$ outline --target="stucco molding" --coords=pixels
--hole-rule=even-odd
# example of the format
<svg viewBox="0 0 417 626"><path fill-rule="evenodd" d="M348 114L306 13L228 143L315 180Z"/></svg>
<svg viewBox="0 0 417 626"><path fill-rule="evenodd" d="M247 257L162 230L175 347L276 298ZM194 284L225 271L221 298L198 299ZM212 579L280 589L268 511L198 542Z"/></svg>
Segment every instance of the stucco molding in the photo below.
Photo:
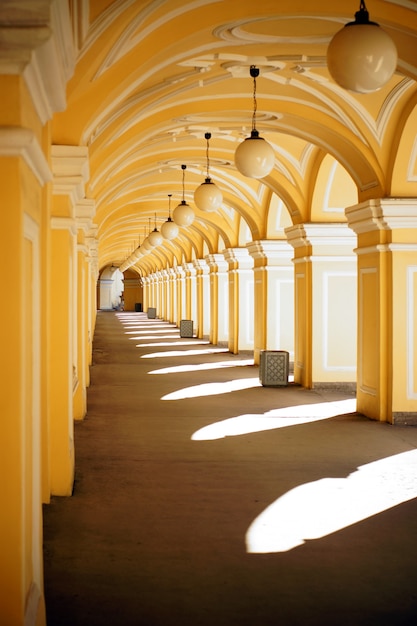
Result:
<svg viewBox="0 0 417 626"><path fill-rule="evenodd" d="M84 146L76 146L55 144L51 146L51 156L52 170L55 177L65 177L78 176L82 178L85 183L88 182L90 174L89 171L89 155L88 148Z"/></svg>
<svg viewBox="0 0 417 626"><path fill-rule="evenodd" d="M387 199L370 200L348 208L345 211L349 226L355 233L360 234L376 231L403 229L417 229L417 198L389 198Z"/></svg>
<svg viewBox="0 0 417 626"><path fill-rule="evenodd" d="M70 232L74 237L77 233L77 227L74 219L67 217L58 217L54 216L56 217L51 217L50 224L52 230L66 230Z"/></svg>
<svg viewBox="0 0 417 626"><path fill-rule="evenodd" d="M257 261L265 261L265 266L282 266L291 264L293 249L285 238L282 240L258 240L248 243L246 246L251 256Z"/></svg>
<svg viewBox="0 0 417 626"><path fill-rule="evenodd" d="M228 264L229 270L242 270L253 269L254 262L253 258L249 255L249 251L246 247L244 248L228 248L223 252L225 260Z"/></svg>
<svg viewBox="0 0 417 626"><path fill-rule="evenodd" d="M344 223L338 224L312 224L302 224L293 226L285 229L288 242L294 249L311 247L316 255L319 250L321 254L326 253L330 254L337 248L338 252L346 254L352 253L356 243L356 236L350 229L348 224Z"/></svg>
<svg viewBox="0 0 417 626"><path fill-rule="evenodd" d="M25 162L33 173L41 185L43 185L52 180L52 173L41 147L34 132L30 129L19 127L0 127L0 156L5 157L21 157Z"/></svg>
<svg viewBox="0 0 417 626"><path fill-rule="evenodd" d="M0 37L2 44L0 51L0 70L2 74L23 76L31 96L37 114L42 124L46 123L56 111L66 110L66 85L74 72L76 58L73 43L71 22L68 3L61 0L53 0L49 2L42 0L25 1L4 3L1 16Z"/></svg>
<svg viewBox="0 0 417 626"><path fill-rule="evenodd" d="M53 193L56 195L69 195L75 213L80 210L83 202L88 204L88 200L85 197L85 184L89 178L89 171L88 148L81 146L51 145L51 163L53 175Z"/></svg>
<svg viewBox="0 0 417 626"><path fill-rule="evenodd" d="M228 266L223 254L217 253L213 253L215 254L210 254L205 257L205 259L208 264L210 268L210 273L223 273L227 272Z"/></svg>

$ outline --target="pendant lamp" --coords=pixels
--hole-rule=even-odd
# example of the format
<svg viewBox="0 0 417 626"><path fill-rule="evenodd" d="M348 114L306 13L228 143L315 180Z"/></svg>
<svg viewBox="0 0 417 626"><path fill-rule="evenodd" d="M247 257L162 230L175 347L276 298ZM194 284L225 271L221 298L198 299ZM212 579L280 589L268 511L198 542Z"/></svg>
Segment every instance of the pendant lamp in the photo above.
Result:
<svg viewBox="0 0 417 626"><path fill-rule="evenodd" d="M246 138L237 148L235 154L235 164L238 170L245 176L253 178L262 178L268 175L274 167L275 157L272 146L265 140L259 136L259 132L256 129L256 113L257 109L256 94L256 79L259 75L259 69L252 65L250 68L250 74L253 79L253 95L254 109L252 119L252 128L250 137Z"/></svg>
<svg viewBox="0 0 417 626"><path fill-rule="evenodd" d="M359 93L369 93L378 90L390 80L397 66L397 51L394 43L387 33L376 23L369 20L369 14L363 1L361 1L359 11L355 13L355 21L347 23L344 28L337 32L329 44L327 54L327 65L332 78L342 87L348 90Z"/></svg>
<svg viewBox="0 0 417 626"><path fill-rule="evenodd" d="M173 216L174 222L179 226L187 226L191 225L195 217L194 212L191 208L185 201L185 190L184 186L185 178L185 173L186 165L181 165L183 173L182 184L183 194L183 198L180 204L174 209Z"/></svg>
<svg viewBox="0 0 417 626"><path fill-rule="evenodd" d="M161 233L164 238L168 240L173 240L178 236L179 230L178 226L174 222L171 217L171 200L172 194L168 194L169 202L169 215L167 220L162 224L161 229Z"/></svg>
<svg viewBox="0 0 417 626"><path fill-rule="evenodd" d="M153 247L149 240L149 236L150 235L146 236L142 244L142 246L144 249L145 253L149 252ZM149 227L149 233L150 231L150 225ZM145 235L146 233L146 228L145 230ZM150 222L150 219L149 220Z"/></svg>
<svg viewBox="0 0 417 626"><path fill-rule="evenodd" d="M139 239L138 246L131 255L134 260L138 260L142 255L143 257L143 252L141 248L140 239L139 237Z"/></svg>
<svg viewBox="0 0 417 626"><path fill-rule="evenodd" d="M163 240L163 236L161 234L158 230L156 224L156 213L155 216L155 225L154 230L150 233L149 238L150 244L154 247L156 247L162 244Z"/></svg>
<svg viewBox="0 0 417 626"><path fill-rule="evenodd" d="M209 174L209 141L211 137L211 133L205 133L205 137L207 144L206 148L207 170L207 175L204 182L194 191L194 200L197 207L202 211L211 212L217 210L221 206L223 199L221 191L212 181Z"/></svg>

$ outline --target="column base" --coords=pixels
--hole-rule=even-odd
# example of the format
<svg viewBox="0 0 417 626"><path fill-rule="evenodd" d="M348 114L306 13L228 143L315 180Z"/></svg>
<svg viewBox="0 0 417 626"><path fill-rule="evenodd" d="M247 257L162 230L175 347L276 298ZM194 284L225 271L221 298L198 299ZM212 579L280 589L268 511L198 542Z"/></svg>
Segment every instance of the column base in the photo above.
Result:
<svg viewBox="0 0 417 626"><path fill-rule="evenodd" d="M318 382L314 381L311 387L316 390L321 390L338 391L351 394L356 396L356 389L357 387L356 382L339 382L341 381L333 382Z"/></svg>
<svg viewBox="0 0 417 626"><path fill-rule="evenodd" d="M417 426L417 412L394 412L392 416L392 424L402 426Z"/></svg>

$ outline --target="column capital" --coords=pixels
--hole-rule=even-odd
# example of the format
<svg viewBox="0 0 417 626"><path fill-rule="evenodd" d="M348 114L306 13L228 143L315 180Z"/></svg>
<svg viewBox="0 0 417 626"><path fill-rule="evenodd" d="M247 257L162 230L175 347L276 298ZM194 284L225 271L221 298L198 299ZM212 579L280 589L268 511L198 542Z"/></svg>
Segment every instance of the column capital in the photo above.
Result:
<svg viewBox="0 0 417 626"><path fill-rule="evenodd" d="M245 246L245 248L228 248L223 252L225 260L228 263L229 269L252 269L254 264L253 259L250 255L248 250Z"/></svg>
<svg viewBox="0 0 417 626"><path fill-rule="evenodd" d="M349 226L356 234L360 235L366 233L378 231L388 231L401 230L408 231L417 229L417 198L382 198L380 199L372 199L350 207L346 208L345 211ZM415 239L415 233L411 236Z"/></svg>
<svg viewBox="0 0 417 626"><path fill-rule="evenodd" d="M4 2L0 10L0 37L2 44L0 51L0 74L22 75L27 84L37 113L43 125L50 119L55 112L65 110L66 104L66 86L74 71L76 58L73 42L71 18L69 8L69 3L58 0L23 0L19 2Z"/></svg>
<svg viewBox="0 0 417 626"><path fill-rule="evenodd" d="M223 254L217 253L215 254L210 254L205 257L205 259L209 266L211 272L226 272L228 268L228 265L225 259Z"/></svg>
<svg viewBox="0 0 417 626"><path fill-rule="evenodd" d="M35 134L31 129L20 127L6 127L0 127L0 156L22 157L41 185L43 185L52 180L52 174L49 166L41 147Z"/></svg>
<svg viewBox="0 0 417 626"><path fill-rule="evenodd" d="M248 243L246 246L251 256L255 261L255 266L277 266L290 265L292 260L293 250L287 240L258 240Z"/></svg>
<svg viewBox="0 0 417 626"><path fill-rule="evenodd" d="M196 274L196 268L192 262L188 263L183 263L182 267L184 271L186 276L195 276Z"/></svg>
<svg viewBox="0 0 417 626"><path fill-rule="evenodd" d="M195 260L194 261L194 266L198 275L204 275L209 273L209 266L206 260L204 259L197 259Z"/></svg>
<svg viewBox="0 0 417 626"><path fill-rule="evenodd" d="M53 177L53 193L57 195L68 195L71 200L72 208L81 203L85 198L85 185L89 178L88 148L83 146L75 146L53 145L51 148L51 162Z"/></svg>
<svg viewBox="0 0 417 626"><path fill-rule="evenodd" d="M183 266L179 265L174 268L173 269L174 272L176 277L181 278L179 279L185 278L186 272L185 268Z"/></svg>
<svg viewBox="0 0 417 626"><path fill-rule="evenodd" d="M170 276L169 272L167 268L165 268L161 270L160 274L163 282L168 282L170 278Z"/></svg>
<svg viewBox="0 0 417 626"><path fill-rule="evenodd" d="M80 200L75 207L75 217L77 228L84 231L86 233L90 232L91 228L94 227L93 221L92 221L95 215L95 200L85 198Z"/></svg>
<svg viewBox="0 0 417 626"><path fill-rule="evenodd" d="M351 231L347 223L331 224L322 224L308 223L291 226L285 229L288 242L296 252L304 250L305 254L317 256L332 256L339 257L342 255L351 255L356 244L356 237Z"/></svg>

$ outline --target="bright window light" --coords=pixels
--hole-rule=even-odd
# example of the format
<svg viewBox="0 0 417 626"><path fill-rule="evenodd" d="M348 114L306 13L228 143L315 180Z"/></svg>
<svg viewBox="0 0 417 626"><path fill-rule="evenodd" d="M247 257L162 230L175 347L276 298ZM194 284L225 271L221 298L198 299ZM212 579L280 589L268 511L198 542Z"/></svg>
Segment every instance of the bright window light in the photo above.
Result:
<svg viewBox="0 0 417 626"><path fill-rule="evenodd" d="M250 366L254 364L254 359L248 359L246 360L227 361L223 361L212 363L207 363L183 365L164 368L159 369L148 372L148 374L160 374L183 373L207 370L226 368L242 366Z"/></svg>
<svg viewBox="0 0 417 626"><path fill-rule="evenodd" d="M254 521L249 528L246 535L246 545L248 553L275 553L288 551L310 540L319 539L417 497L417 450L414 449L361 466L354 472L345 478L326 478L299 486L289 491L264 510Z"/></svg>
<svg viewBox="0 0 417 626"><path fill-rule="evenodd" d="M246 414L226 419L201 428L192 435L191 440L213 440L231 436L242 435L309 423L326 419L339 415L356 412L356 398L340 401L292 406L278 409L274 409L263 414Z"/></svg>
<svg viewBox="0 0 417 626"><path fill-rule="evenodd" d="M246 379L239 379L230 381L213 383L208 383L185 388L166 395L161 398L163 400L181 400L187 398L193 398L205 396L217 395L254 387L260 386L259 378L248 378Z"/></svg>

